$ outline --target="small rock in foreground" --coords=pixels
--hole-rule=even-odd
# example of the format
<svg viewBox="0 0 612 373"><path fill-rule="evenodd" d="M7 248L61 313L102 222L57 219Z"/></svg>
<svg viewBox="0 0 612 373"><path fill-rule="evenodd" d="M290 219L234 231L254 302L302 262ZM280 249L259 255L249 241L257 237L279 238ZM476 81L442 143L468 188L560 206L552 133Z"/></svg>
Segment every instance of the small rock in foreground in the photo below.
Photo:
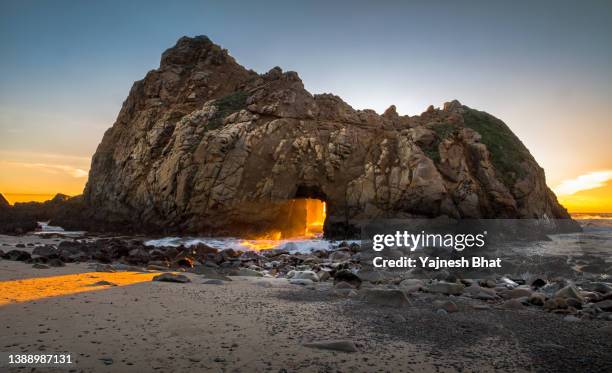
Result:
<svg viewBox="0 0 612 373"><path fill-rule="evenodd" d="M183 283L187 283L192 281L187 277L188 276L178 274L168 273L163 273L163 274L153 277L153 281L168 282Z"/></svg>
<svg viewBox="0 0 612 373"><path fill-rule="evenodd" d="M104 280L102 280L89 285L90 286L117 286L117 284Z"/></svg>
<svg viewBox="0 0 612 373"><path fill-rule="evenodd" d="M406 295L402 290L396 289L365 289L363 291L364 299L366 302L383 306L400 307L408 305L409 301Z"/></svg>

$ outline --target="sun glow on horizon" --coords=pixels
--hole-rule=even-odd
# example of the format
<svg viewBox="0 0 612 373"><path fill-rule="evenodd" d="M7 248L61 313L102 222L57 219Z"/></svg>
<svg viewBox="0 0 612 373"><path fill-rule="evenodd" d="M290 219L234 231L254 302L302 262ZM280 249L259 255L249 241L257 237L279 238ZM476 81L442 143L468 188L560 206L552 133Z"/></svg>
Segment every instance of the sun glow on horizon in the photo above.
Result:
<svg viewBox="0 0 612 373"><path fill-rule="evenodd" d="M563 182L553 189L558 196L571 195L581 191L598 188L603 186L610 180L612 180L612 170L606 170L600 171L593 172L579 176L573 179L565 180Z"/></svg>
<svg viewBox="0 0 612 373"><path fill-rule="evenodd" d="M557 194L559 202L571 212L579 213L596 212L612 212L612 170L604 170L584 174L572 179L565 180L552 190Z"/></svg>

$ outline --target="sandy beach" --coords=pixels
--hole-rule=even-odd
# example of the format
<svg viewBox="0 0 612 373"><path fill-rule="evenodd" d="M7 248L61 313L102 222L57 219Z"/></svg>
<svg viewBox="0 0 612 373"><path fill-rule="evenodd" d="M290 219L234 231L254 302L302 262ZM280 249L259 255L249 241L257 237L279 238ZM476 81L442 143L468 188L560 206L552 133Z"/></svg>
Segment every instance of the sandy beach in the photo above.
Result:
<svg viewBox="0 0 612 373"><path fill-rule="evenodd" d="M71 367L38 368L34 370L65 372L185 372L189 371L240 372L268 371L275 372L514 372L607 371L612 365L609 353L612 344L609 322L598 320L568 321L561 316L529 308L517 310L505 309L467 297L415 292L408 295L409 303L401 307L388 307L362 300L361 291L339 294L330 280L304 285L291 284L287 279L244 276L226 276L211 270L203 274L183 272L192 282L178 283L150 281L157 271L97 271L107 266L94 263L68 263L64 266L36 269L32 264L0 259L0 323L3 331L0 340L1 351L38 353L71 352L76 360ZM57 238L1 236L0 241L5 252L20 243L30 252L35 244L57 244ZM309 347L309 343L340 341L340 349L356 349L352 352ZM450 299L458 306L458 312L441 313L432 305ZM9 371L29 372L33 368L10 368Z"/></svg>

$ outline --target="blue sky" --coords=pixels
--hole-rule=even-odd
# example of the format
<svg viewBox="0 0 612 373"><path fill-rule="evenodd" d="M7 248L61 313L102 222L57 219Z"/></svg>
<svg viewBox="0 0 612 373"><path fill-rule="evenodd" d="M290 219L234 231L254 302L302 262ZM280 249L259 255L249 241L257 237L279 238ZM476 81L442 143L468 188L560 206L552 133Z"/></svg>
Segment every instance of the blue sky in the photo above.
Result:
<svg viewBox="0 0 612 373"><path fill-rule="evenodd" d="M262 73L277 65L286 70L297 70L306 86L313 93L331 92L340 96L357 109L372 108L380 112L393 103L401 114L420 114L430 103L436 106L455 98L469 106L487 111L503 119L518 134L546 170L550 185L592 171L612 169L612 68L612 2L608 1L309 1L208 2L204 1L0 1L0 175L3 162L65 165L85 170L104 131L111 126L133 82L158 66L161 53L184 35L206 35L227 49L243 65ZM0 189L7 188L7 172L0 176Z"/></svg>

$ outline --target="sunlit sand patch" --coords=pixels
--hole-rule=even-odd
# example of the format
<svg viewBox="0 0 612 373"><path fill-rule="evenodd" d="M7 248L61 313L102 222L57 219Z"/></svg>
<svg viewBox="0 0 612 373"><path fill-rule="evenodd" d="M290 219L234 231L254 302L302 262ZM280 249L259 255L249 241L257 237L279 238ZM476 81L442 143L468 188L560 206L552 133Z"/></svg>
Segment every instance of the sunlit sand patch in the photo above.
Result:
<svg viewBox="0 0 612 373"><path fill-rule="evenodd" d="M0 282L0 306L13 303L27 302L44 298L60 296L84 292L96 291L105 289L112 288L112 285L94 285L101 281L106 281L118 286L122 286L149 281L160 273L122 272L88 272L84 273L46 277L40 277Z"/></svg>

